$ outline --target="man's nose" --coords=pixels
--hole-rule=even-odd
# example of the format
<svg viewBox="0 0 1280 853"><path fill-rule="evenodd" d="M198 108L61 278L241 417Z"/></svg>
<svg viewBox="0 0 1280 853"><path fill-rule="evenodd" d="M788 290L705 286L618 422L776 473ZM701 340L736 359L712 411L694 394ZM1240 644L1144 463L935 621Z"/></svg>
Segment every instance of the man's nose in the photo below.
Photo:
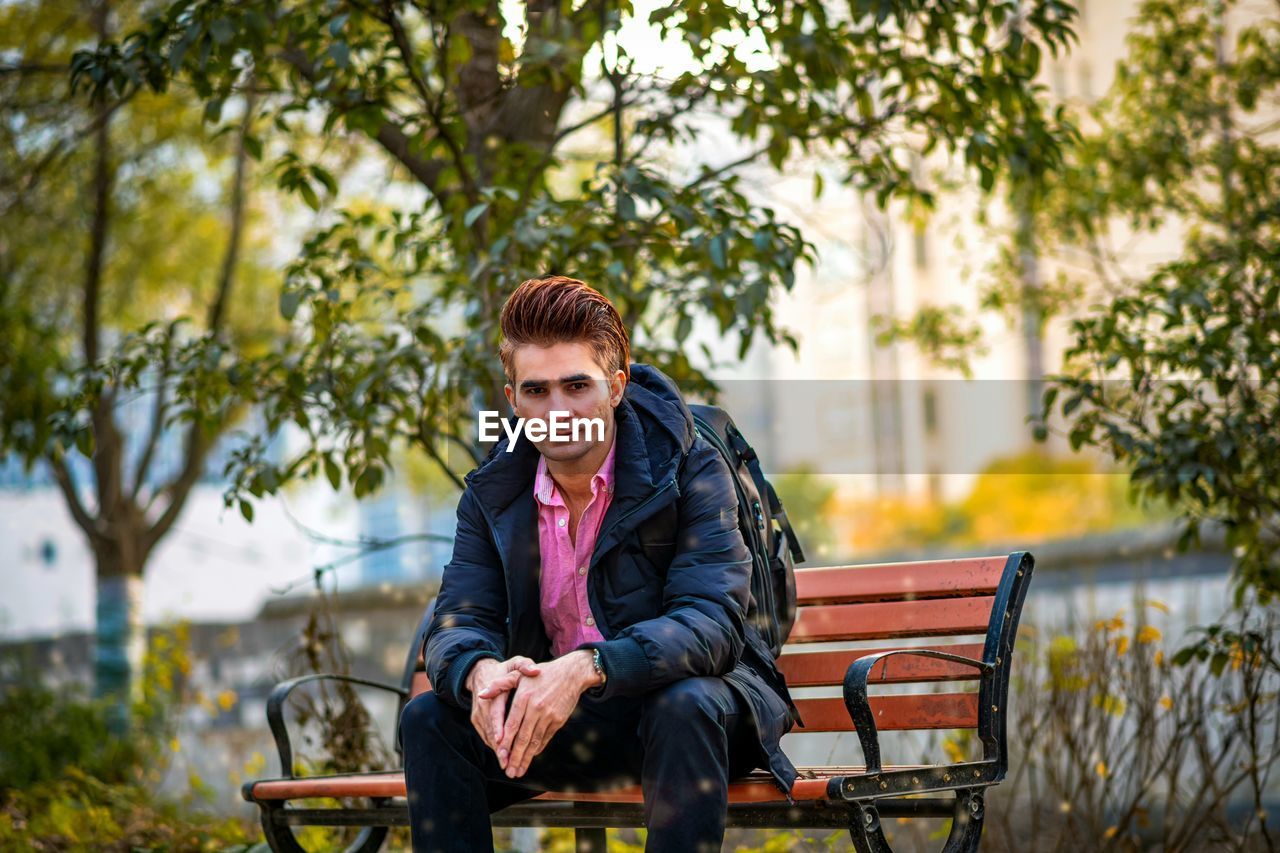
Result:
<svg viewBox="0 0 1280 853"><path fill-rule="evenodd" d="M563 391L553 391L550 395L546 417L550 418L553 413L560 412L562 417L572 416L572 411L566 396Z"/></svg>

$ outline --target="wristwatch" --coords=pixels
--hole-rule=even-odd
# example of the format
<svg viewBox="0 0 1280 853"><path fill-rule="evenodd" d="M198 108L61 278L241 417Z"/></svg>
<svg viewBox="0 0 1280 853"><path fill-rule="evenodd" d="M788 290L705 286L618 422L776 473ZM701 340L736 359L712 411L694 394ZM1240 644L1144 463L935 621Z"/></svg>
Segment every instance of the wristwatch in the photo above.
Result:
<svg viewBox="0 0 1280 853"><path fill-rule="evenodd" d="M601 679L600 684L595 686L602 688L608 679L603 668L600 651L598 648L593 648L593 666L596 672L600 675Z"/></svg>

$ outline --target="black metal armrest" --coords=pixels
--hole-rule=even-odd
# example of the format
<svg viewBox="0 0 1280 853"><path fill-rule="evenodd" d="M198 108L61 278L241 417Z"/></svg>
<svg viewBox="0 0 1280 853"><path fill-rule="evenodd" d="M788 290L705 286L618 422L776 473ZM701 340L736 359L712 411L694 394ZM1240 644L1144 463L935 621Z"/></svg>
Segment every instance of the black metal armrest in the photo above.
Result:
<svg viewBox="0 0 1280 853"><path fill-rule="evenodd" d="M325 673L300 676L280 683L270 693L267 704L267 715L269 727L276 744L281 764L282 775L286 778L293 778L292 751L284 718L284 705L292 691L299 686L313 681L324 680L341 681L384 690L395 693L403 699L408 697L408 690L400 687L353 676Z"/></svg>
<svg viewBox="0 0 1280 853"><path fill-rule="evenodd" d="M913 655L944 660L972 667L985 676L994 671L994 665L962 656L928 649L899 649L873 653L859 658L850 665L843 682L844 701L860 741L866 764L866 774L879 773L882 768L877 729L869 701L868 684L871 670L882 659L897 655Z"/></svg>

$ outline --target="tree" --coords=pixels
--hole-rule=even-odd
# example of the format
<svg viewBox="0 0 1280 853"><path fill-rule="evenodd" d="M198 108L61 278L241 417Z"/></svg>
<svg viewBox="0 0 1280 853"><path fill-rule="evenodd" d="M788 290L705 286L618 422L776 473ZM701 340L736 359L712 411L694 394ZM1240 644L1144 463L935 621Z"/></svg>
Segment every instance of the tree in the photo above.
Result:
<svg viewBox="0 0 1280 853"><path fill-rule="evenodd" d="M740 190L739 169L760 161L781 172L792 157L839 157L847 184L878 199L932 197L912 182L904 145L958 151L987 187L1015 161L1036 172L1053 167L1064 130L1031 84L1043 52L1066 46L1075 9L1062 2L855 3L838 9L819 2L788 4L674 3L640 14L628 3L528 1L505 20L497 2L406 2L402 0L175 0L143 27L77 55L73 79L103 100L190 84L211 119L251 90L263 119L288 139L310 125L380 156L406 202L375 208L344 205L330 162L302 146L289 146L271 165L279 185L326 215L285 271L279 309L293 330L266 359L227 373L218 389L258 405L267 429L233 457L227 499L252 518L252 498L273 493L291 479L324 473L336 490L346 478L357 498L380 486L398 448L410 444L433 459L455 482L484 455L470 419L473 406L502 410L502 379L495 367L498 307L516 283L535 274L563 270L598 284L619 306L636 342L636 353L696 392L712 385L684 352L696 317L710 317L746 351L759 330L773 343L798 344L774 323L770 303L777 291L793 287L797 264L813 261L813 247L797 229ZM715 165L681 168L686 143L712 122L740 148ZM688 55L681 67L659 67L620 36L624 25L646 22L656 36ZM286 426L302 435L301 451L275 463L261 451Z"/></svg>
<svg viewBox="0 0 1280 853"><path fill-rule="evenodd" d="M1202 523L1220 524L1236 557L1237 605L1250 589L1266 601L1280 591L1280 487L1272 473L1280 444L1275 425L1280 417L1280 228L1280 147L1274 135L1280 115L1280 21L1235 1L1145 0L1139 7L1111 91L1072 120L1086 131L1064 144L1061 168L1006 186L1006 198L1018 217L981 303L1014 319L1025 317L1037 329L1050 319L1069 315L1071 344L1032 412L1036 437L1045 441L1060 423L1073 451L1094 446L1127 469L1135 497L1174 508L1183 527L1182 550L1198 542ZM1176 258L1141 271L1114 243L1121 225L1137 235L1175 227L1184 235ZM953 323L916 324L917 339L954 362L975 342L958 318L948 314ZM1058 266L1058 276L1036 276L1038 258ZM1087 299L1089 308L1072 315Z"/></svg>
<svg viewBox="0 0 1280 853"><path fill-rule="evenodd" d="M139 90L87 102L69 89L72 51L111 38L117 26L135 26L146 6L103 1L78 5L48 2L6 4L0 11L0 33L6 65L0 69L0 100L6 118L0 127L0 448L48 469L95 560L97 585L96 690L119 699L114 723L119 731L140 682L144 637L141 615L141 582L149 559L181 514L218 436L244 412L243 402L228 397L215 404L191 390L241 354L263 348L277 323L259 304L262 265L251 224L252 96L224 136L213 139L198 107L177 93L158 95ZM198 323L157 319L193 309L202 315ZM176 433L182 435L176 461L162 450ZM218 179L212 193L197 186L203 174Z"/></svg>
<svg viewBox="0 0 1280 853"><path fill-rule="evenodd" d="M1036 171L1052 166L1063 129L1044 110L1030 82L1044 50L1064 47L1075 10L1064 3L1008 4L855 3L837 11L823 4L669 4L647 15L656 34L688 51L687 66L671 72L628 53L619 31L635 14L628 4L530 2L516 20L504 21L497 3L179 1L144 30L81 59L80 73L108 92L165 85L176 68L213 110L238 91L249 74L270 92L277 124L310 109L328 132L346 131L382 153L400 177L422 192L422 206L381 217L338 210L289 269L281 304L285 315L309 320L313 337L291 366L297 375L269 392L271 423L304 423L312 439L306 458L277 469L245 456L238 483L255 494L271 491L294 472L324 470L336 484L344 466L359 495L381 483L391 445L413 440L450 470L477 462L481 451L465 426L466 405L450 420L445 382L474 383L486 408L501 409L501 380L493 370L497 309L505 293L533 272L569 271L604 286L637 336L637 351L695 391L710 384L682 350L696 315L710 315L747 350L758 328L773 342L797 343L773 324L770 297L793 284L796 264L813 256L802 234L738 191L736 169L763 159L780 171L793 153L840 156L848 183L886 203L891 196L931 198L912 182L902 140L960 151L988 187L1013 159ZM710 114L721 120L744 153L686 175L664 163ZM288 153L289 186L315 205L327 172ZM571 147L585 137L587 174L572 180ZM440 319L461 312L461 334L441 334ZM463 466L448 464L441 447L464 447ZM611 146L590 131L611 131Z"/></svg>
<svg viewBox="0 0 1280 853"><path fill-rule="evenodd" d="M1275 427L1280 414L1280 149L1273 132L1280 114L1280 23L1272 17L1247 17L1247 8L1234 3L1197 4L1180 0L1150 0L1144 4L1114 88L1100 107L1099 128L1073 156L1072 182L1085 181L1086 194L1071 186L1071 202L1058 198L1054 214L1085 240L1103 246L1105 217L1125 217L1135 229L1153 229L1168 221L1180 223L1186 235L1180 256L1136 280L1118 272L1109 252L1099 251L1099 265L1117 295L1072 324L1074 342L1066 354L1063 371L1044 394L1044 414L1059 411L1068 424L1072 448L1094 445L1130 467L1134 490L1177 507L1183 526L1180 548L1197 543L1203 522L1220 523L1236 556L1236 605L1251 588L1266 602L1280 592L1280 487L1273 474L1280 443ZM1234 37L1226 27L1234 10Z"/></svg>

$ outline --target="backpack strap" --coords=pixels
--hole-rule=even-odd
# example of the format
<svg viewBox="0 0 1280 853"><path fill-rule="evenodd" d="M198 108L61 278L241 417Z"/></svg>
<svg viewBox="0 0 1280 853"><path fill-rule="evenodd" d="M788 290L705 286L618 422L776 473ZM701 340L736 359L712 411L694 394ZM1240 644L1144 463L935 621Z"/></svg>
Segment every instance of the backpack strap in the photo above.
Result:
<svg viewBox="0 0 1280 853"><path fill-rule="evenodd" d="M803 563L805 559L801 546L787 515L773 486L764 476L759 461L758 455L734 425L730 424L728 430L729 436L735 450L746 464L759 493L768 500L771 517L778 520L780 527L786 538L793 560L797 563Z"/></svg>

